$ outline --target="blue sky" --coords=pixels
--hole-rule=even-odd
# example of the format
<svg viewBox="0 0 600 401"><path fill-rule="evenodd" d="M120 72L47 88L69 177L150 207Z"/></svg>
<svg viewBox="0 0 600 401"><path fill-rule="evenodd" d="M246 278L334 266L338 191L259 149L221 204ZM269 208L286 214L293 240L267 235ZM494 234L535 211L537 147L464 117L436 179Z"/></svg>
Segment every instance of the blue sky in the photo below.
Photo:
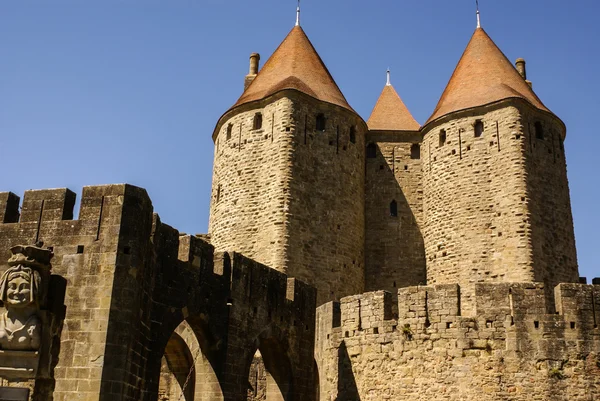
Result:
<svg viewBox="0 0 600 401"><path fill-rule="evenodd" d="M213 153L212 131L218 118L241 94L250 52L260 52L264 62L293 26L295 18L295 0L228 1L211 0L0 0L0 145L5 171L0 177L0 190L21 194L27 189L68 187L79 193L84 185L127 182L147 189L162 220L186 233L203 233L207 228ZM379 1L303 0L302 25L350 103L366 120L385 82L385 69L390 66L394 85L417 120L422 124L431 114L475 27L474 0ZM595 254L597 230L600 225L598 163L600 136L592 122L599 113L600 79L598 75L600 28L600 3L592 0L566 1L481 0L482 25L511 60L524 56L535 90L547 106L567 123L566 150L581 274L589 277L600 276L600 265Z"/></svg>

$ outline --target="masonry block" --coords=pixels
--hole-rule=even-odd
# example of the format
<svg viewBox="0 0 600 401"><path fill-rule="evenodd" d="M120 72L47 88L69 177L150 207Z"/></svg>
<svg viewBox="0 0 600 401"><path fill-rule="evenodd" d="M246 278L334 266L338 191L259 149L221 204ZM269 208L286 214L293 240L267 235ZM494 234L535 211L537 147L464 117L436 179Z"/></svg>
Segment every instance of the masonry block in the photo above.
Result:
<svg viewBox="0 0 600 401"><path fill-rule="evenodd" d="M35 190L26 191L24 195L20 223L44 221L52 221L69 220L73 219L73 212L76 194L64 187L63 189Z"/></svg>
<svg viewBox="0 0 600 401"><path fill-rule="evenodd" d="M11 192L2 192L0 195L0 223L17 223L19 220L19 208L20 198L15 194Z"/></svg>

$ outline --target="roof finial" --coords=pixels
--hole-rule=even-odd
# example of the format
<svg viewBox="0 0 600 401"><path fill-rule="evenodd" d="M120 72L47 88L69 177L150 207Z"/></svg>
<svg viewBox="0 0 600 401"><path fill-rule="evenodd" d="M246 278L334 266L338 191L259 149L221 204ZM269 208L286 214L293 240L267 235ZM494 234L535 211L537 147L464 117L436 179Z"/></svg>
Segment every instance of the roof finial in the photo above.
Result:
<svg viewBox="0 0 600 401"><path fill-rule="evenodd" d="M296 19L296 26L300 26L300 0L298 0L297 12Z"/></svg>
<svg viewBox="0 0 600 401"><path fill-rule="evenodd" d="M386 86L391 86L391 75L389 67L387 70L387 81Z"/></svg>
<svg viewBox="0 0 600 401"><path fill-rule="evenodd" d="M477 18L477 28L481 28L481 23L480 16L479 5L478 0L476 0L476 4L477 12L476 10Z"/></svg>

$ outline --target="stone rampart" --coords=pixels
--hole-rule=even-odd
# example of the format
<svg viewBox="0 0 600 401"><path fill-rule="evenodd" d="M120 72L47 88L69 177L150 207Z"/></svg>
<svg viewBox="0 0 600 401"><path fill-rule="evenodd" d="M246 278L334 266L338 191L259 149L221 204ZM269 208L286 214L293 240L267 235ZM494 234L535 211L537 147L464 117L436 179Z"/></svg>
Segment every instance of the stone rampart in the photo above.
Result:
<svg viewBox="0 0 600 401"><path fill-rule="evenodd" d="M202 399L246 400L249 365L258 348L265 357L265 362L287 400L312 400L314 333L316 292L314 288L236 253L214 253L214 247L197 237L182 234L160 221L145 190L128 185L84 187L78 219L73 221L75 194L67 189L26 191L19 213L19 197L10 193L0 193L0 260L8 260L11 246L40 243L54 252L52 273L66 279L64 322L57 354L52 356L50 377L38 378L34 381L2 377L2 386L30 388L35 400L118 400L155 401L159 386L161 359L168 351L167 344L178 327L185 321L197 339L205 368L197 367L197 372L206 372L212 381L198 380L195 393Z"/></svg>
<svg viewBox="0 0 600 401"><path fill-rule="evenodd" d="M344 298L338 303L329 303L318 308L316 352L320 375L321 399L368 400L424 400L437 399L458 400L479 398L489 400L596 400L600 394L600 285L560 284L555 289L557 314L548 314L544 286L540 283L475 284L475 316L461 316L461 294L459 285L441 285L403 288L398 291L398 317L392 316L393 303L391 294L381 291Z"/></svg>

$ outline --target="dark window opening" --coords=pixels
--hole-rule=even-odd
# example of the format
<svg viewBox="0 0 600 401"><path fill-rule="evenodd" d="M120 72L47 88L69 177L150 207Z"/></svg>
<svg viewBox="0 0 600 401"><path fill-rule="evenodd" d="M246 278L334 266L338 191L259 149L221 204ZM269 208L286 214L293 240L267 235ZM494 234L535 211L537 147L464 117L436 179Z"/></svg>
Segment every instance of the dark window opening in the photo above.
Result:
<svg viewBox="0 0 600 401"><path fill-rule="evenodd" d="M325 114L318 114L316 118L316 124L315 129L318 131L325 131L326 125L326 119L324 115Z"/></svg>
<svg viewBox="0 0 600 401"><path fill-rule="evenodd" d="M124 254L129 255L131 252L131 248L129 246L125 246L123 250L124 252Z"/></svg>
<svg viewBox="0 0 600 401"><path fill-rule="evenodd" d="M233 126L232 124L229 124L227 128L226 134L226 138L227 140L231 139L232 134L232 130Z"/></svg>
<svg viewBox="0 0 600 401"><path fill-rule="evenodd" d="M539 122L539 121L535 123L535 134L537 139L539 139L543 140L544 138L544 133L543 128L541 122Z"/></svg>
<svg viewBox="0 0 600 401"><path fill-rule="evenodd" d="M82 245L78 245L77 248L77 254L82 254L84 251L84 246Z"/></svg>
<svg viewBox="0 0 600 401"><path fill-rule="evenodd" d="M390 204L390 216L393 217L397 217L398 215L398 208L397 203L394 199Z"/></svg>
<svg viewBox="0 0 600 401"><path fill-rule="evenodd" d="M354 126L351 126L350 129L350 135L349 133L350 138L350 142L352 143L356 143L356 130Z"/></svg>
<svg viewBox="0 0 600 401"><path fill-rule="evenodd" d="M253 129L257 130L262 128L263 121L263 117L261 113L256 113L254 117L253 124Z"/></svg>
<svg viewBox="0 0 600 401"><path fill-rule="evenodd" d="M447 135L445 130L441 130L439 134L439 145L440 147L445 145L447 139Z"/></svg>
<svg viewBox="0 0 600 401"><path fill-rule="evenodd" d="M374 143L370 143L367 145L366 152L366 157L369 158L376 158L377 154L377 148L375 144Z"/></svg>
<svg viewBox="0 0 600 401"><path fill-rule="evenodd" d="M480 137L483 135L484 129L484 125L482 121L481 120L477 120L474 125L474 136L476 137Z"/></svg>
<svg viewBox="0 0 600 401"><path fill-rule="evenodd" d="M218 185L217 190L216 198L216 202L219 202L221 197L221 193L222 187L221 185Z"/></svg>
<svg viewBox="0 0 600 401"><path fill-rule="evenodd" d="M413 144L411 147L411 159L420 159L421 155L420 149L420 145L418 144Z"/></svg>

